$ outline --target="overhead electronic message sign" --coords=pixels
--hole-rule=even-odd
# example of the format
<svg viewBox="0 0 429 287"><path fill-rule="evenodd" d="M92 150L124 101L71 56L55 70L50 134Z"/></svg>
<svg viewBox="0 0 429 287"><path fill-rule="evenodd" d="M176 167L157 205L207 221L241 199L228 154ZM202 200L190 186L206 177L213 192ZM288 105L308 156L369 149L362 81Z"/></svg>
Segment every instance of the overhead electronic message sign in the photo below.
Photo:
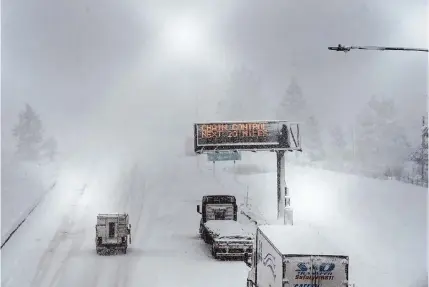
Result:
<svg viewBox="0 0 429 287"><path fill-rule="evenodd" d="M206 151L219 150L301 150L299 127L299 123L290 123L286 121L251 121L247 122L224 122L198 123L194 124L194 152L201 153Z"/></svg>

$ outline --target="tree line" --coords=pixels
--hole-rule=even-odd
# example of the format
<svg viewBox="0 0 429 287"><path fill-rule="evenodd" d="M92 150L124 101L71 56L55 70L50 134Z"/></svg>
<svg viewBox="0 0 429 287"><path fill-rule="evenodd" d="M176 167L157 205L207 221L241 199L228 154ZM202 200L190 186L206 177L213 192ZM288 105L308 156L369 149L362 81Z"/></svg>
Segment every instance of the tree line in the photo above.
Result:
<svg viewBox="0 0 429 287"><path fill-rule="evenodd" d="M321 126L306 99L305 95L296 79L291 79L277 102L270 103L261 91L261 84L259 78L249 69L243 68L233 72L225 92L224 99L219 102L217 109L217 114L220 120L247 120L272 119L293 121L301 123L301 129L303 153L297 157L303 162L315 164L323 163L324 167L351 171L370 176L402 179L406 176L412 178L412 182L419 182L427 185L428 153L427 136L427 121L426 128L422 127L421 136L421 144L413 145L408 137L404 127L398 119L398 109L393 99L376 96L372 96L369 100L360 110L350 126L344 126L340 123L329 127ZM421 120L417 115L416 121ZM292 161L297 158L292 156Z"/></svg>

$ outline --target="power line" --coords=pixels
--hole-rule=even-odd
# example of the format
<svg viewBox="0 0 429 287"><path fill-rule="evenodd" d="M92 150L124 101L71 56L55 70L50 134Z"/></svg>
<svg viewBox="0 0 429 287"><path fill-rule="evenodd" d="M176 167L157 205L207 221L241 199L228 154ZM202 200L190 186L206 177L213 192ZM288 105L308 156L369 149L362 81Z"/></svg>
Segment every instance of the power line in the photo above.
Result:
<svg viewBox="0 0 429 287"><path fill-rule="evenodd" d="M416 48L396 47L392 47L372 46L342 46L340 43L338 46L334 47L328 47L328 50L343 52L348 52L351 50L367 50L388 51L405 51L424 52L429 52L429 50L428 49Z"/></svg>

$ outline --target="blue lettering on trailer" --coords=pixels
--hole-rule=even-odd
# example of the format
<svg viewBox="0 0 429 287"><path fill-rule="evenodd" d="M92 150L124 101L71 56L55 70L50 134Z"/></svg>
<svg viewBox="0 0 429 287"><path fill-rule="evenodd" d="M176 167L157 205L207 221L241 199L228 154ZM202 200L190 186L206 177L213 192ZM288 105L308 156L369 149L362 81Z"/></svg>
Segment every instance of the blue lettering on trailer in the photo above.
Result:
<svg viewBox="0 0 429 287"><path fill-rule="evenodd" d="M317 266L313 264L311 267L313 272L318 272L323 273L332 272L335 268L335 264L333 263L323 263L319 265L319 268L317 268ZM309 264L302 262L297 264L297 272L310 272Z"/></svg>
<svg viewBox="0 0 429 287"><path fill-rule="evenodd" d="M296 280L311 280L315 279L326 280L332 280L334 279L333 272L332 272L335 268L335 264L333 263L323 263L317 266L313 264L301 262L297 264L297 268L295 271L298 273L295 277Z"/></svg>

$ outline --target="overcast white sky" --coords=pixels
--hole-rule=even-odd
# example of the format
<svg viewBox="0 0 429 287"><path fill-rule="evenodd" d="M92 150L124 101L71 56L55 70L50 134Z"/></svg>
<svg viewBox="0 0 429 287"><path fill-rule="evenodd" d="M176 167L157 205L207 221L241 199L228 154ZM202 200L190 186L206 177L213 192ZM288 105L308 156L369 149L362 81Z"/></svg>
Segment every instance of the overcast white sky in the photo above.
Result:
<svg viewBox="0 0 429 287"><path fill-rule="evenodd" d="M291 77L295 77L323 125L352 122L355 114L370 96L374 94L395 98L399 105L404 127L418 127L421 115L427 112L427 99L428 60L427 53L353 51L347 54L326 50L329 45L369 45L427 47L427 0L358 0L354 1L332 0L268 1L240 0L198 1L76 0L41 0L37 1L5 0L2 4L2 126L3 144L7 145L7 136L25 102L29 103L41 114L48 132L67 142L89 134L94 138L113 137L119 142L136 140L132 135L138 134L137 146L150 138L161 136L154 127L162 126L171 133L179 135L195 120L210 120L216 100L222 96L231 69L244 65L252 69L261 78L268 102L277 100L286 88ZM189 27L196 35L182 35L181 27ZM195 107L197 96L199 105L197 117Z"/></svg>

